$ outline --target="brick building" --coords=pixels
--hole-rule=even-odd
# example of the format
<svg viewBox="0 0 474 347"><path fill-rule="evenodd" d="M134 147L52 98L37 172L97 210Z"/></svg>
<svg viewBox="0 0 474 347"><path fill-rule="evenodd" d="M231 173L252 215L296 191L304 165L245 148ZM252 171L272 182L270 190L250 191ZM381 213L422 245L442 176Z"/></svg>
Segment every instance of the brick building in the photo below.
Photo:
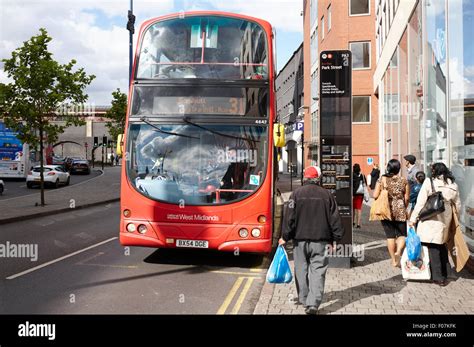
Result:
<svg viewBox="0 0 474 347"><path fill-rule="evenodd" d="M285 173L290 172L290 166L293 166L293 173L297 175L302 173L303 150L302 141L302 131L297 128L298 123L303 121L303 115L302 111L303 101L303 72L304 68L303 59L303 45L302 43L278 74L276 80L277 115L279 122L285 124L285 133L286 145L282 150L279 171Z"/></svg>
<svg viewBox="0 0 474 347"><path fill-rule="evenodd" d="M359 163L364 174L370 173L373 163L379 163L379 134L378 101L373 89L373 76L376 65L375 24L375 0L304 0L303 22L304 28L304 58L310 63L305 65L304 89L305 113L305 165L318 164L319 140L318 104L319 86L319 55L322 50L351 50L353 57L352 89L353 93L353 163Z"/></svg>

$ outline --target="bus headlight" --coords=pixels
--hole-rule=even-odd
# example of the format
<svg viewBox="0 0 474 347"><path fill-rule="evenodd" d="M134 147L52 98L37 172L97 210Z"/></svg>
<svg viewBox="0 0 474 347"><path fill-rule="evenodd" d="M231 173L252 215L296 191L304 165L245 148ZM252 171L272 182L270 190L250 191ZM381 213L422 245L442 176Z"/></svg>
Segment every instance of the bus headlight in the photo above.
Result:
<svg viewBox="0 0 474 347"><path fill-rule="evenodd" d="M140 234L144 234L147 232L147 228L146 225L142 224L141 223L138 227L138 231Z"/></svg>
<svg viewBox="0 0 474 347"><path fill-rule="evenodd" d="M128 232L132 232L131 233L136 231L136 226L132 223L128 223L130 224L127 224L126 228Z"/></svg>
<svg viewBox="0 0 474 347"><path fill-rule="evenodd" d="M248 237L248 230L244 228L243 228L239 230L239 236L242 238L244 238Z"/></svg>
<svg viewBox="0 0 474 347"><path fill-rule="evenodd" d="M123 216L127 218L131 216L131 211L129 209L125 209L123 212Z"/></svg>
<svg viewBox="0 0 474 347"><path fill-rule="evenodd" d="M261 230L257 228L253 228L251 231L251 235L256 238L260 237L261 233Z"/></svg>
<svg viewBox="0 0 474 347"><path fill-rule="evenodd" d="M262 224L264 224L266 221L266 216L262 215L261 214L258 218L258 222Z"/></svg>

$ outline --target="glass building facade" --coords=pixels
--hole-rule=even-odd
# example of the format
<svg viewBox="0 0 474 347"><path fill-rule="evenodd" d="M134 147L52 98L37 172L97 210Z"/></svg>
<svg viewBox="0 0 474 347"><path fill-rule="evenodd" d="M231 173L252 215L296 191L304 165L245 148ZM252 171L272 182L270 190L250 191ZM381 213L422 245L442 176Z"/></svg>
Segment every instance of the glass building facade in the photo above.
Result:
<svg viewBox="0 0 474 347"><path fill-rule="evenodd" d="M474 0L425 0L417 2L415 6L378 86L380 110L384 115L380 130L381 138L381 148L385 162L392 158L402 160L407 153L415 155L422 169L428 174L431 163L443 162L452 170L459 188L462 205L461 218L462 227L471 251L474 251L474 48L472 41L474 30Z"/></svg>

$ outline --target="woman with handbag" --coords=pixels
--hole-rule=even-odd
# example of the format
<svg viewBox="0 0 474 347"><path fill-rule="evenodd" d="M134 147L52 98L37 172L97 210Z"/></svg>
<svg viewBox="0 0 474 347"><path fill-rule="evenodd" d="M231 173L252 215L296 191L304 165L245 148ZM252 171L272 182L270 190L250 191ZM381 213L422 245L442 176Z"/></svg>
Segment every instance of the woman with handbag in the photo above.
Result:
<svg viewBox="0 0 474 347"><path fill-rule="evenodd" d="M461 209L461 205L458 188L454 177L444 163L434 163L431 168L431 179L426 179L421 187L414 210L410 218L409 225L414 226L418 221L417 232L423 245L428 247L431 271L433 282L441 286L447 285L447 269L449 261L446 245L449 238L449 231L454 213L458 214Z"/></svg>
<svg viewBox="0 0 474 347"><path fill-rule="evenodd" d="M409 186L407 180L399 175L401 167L400 161L393 159L388 162L385 174L377 182L374 193L374 199L387 199L386 204L388 211L376 212L383 217L373 219L373 210L371 210L371 220L380 220L386 235L387 241L387 246L392 262L392 266L396 267L400 267L400 261L405 245L405 239L407 235L406 220L407 222L407 208L409 200ZM376 207L381 203L378 201L376 205L372 207Z"/></svg>
<svg viewBox="0 0 474 347"><path fill-rule="evenodd" d="M353 214L354 218L353 225L355 228L360 229L361 218L362 212L362 208L363 200L368 201L368 195L367 182L365 176L361 172L360 165L356 163L353 167Z"/></svg>

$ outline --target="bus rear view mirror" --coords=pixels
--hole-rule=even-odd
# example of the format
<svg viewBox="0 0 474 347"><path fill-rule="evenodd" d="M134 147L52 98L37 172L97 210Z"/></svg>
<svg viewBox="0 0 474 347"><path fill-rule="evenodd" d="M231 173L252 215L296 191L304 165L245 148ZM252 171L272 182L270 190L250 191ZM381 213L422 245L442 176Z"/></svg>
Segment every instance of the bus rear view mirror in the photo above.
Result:
<svg viewBox="0 0 474 347"><path fill-rule="evenodd" d="M275 147L281 148L285 147L285 129L283 124L281 123L275 123L274 130L274 141Z"/></svg>
<svg viewBox="0 0 474 347"><path fill-rule="evenodd" d="M117 142L116 151L118 156L122 156L123 154L123 134L119 134L117 137Z"/></svg>

